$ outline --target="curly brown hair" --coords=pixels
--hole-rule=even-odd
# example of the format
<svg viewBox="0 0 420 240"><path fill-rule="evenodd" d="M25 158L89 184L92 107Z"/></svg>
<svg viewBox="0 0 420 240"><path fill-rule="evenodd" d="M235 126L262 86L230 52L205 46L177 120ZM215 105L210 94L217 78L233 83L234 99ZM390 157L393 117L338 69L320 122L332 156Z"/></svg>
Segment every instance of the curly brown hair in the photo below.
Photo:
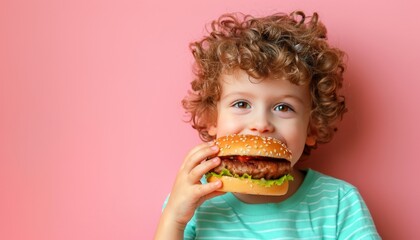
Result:
<svg viewBox="0 0 420 240"><path fill-rule="evenodd" d="M208 127L217 120L217 103L220 99L221 91L219 80L219 75L239 69L243 70L255 79L276 78L284 77L294 84L301 85L309 85L312 101L312 107L309 130L309 134L316 137L317 143L325 143L331 140L336 129L335 124L346 113L345 98L337 92L342 87L343 75L345 68L343 60L344 52L334 47L330 47L327 41L327 31L324 25L319 21L317 12L307 17L302 11L297 11L290 14L279 13L264 17L258 18L240 13L226 14L211 23L209 33L200 41L190 43L190 48L195 59L195 65L194 72L196 77L191 84L192 89L182 101L183 107L189 115L189 120L194 128L198 130L201 139L208 142L214 138L207 131ZM312 146L305 146L304 154L309 154L312 148L316 148L316 144Z"/></svg>

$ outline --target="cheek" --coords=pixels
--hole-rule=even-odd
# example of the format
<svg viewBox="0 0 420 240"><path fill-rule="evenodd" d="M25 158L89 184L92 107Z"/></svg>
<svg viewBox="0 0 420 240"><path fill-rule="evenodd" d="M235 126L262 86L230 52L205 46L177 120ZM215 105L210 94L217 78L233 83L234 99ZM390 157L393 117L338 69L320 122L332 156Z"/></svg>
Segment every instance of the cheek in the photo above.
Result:
<svg viewBox="0 0 420 240"><path fill-rule="evenodd" d="M307 134L307 125L301 122L300 124L296 122L293 124L284 124L279 128L281 128L280 132L286 142L288 147L292 151L293 155L292 165L298 161L303 152L306 140Z"/></svg>
<svg viewBox="0 0 420 240"><path fill-rule="evenodd" d="M217 135L219 136L226 135L240 132L242 129L245 121L237 119L238 118L233 115L229 114L219 114L217 121Z"/></svg>
<svg viewBox="0 0 420 240"><path fill-rule="evenodd" d="M220 119L220 121L218 121L218 135L225 135L233 133L235 133L239 127L239 124L238 124L234 121L231 119Z"/></svg>

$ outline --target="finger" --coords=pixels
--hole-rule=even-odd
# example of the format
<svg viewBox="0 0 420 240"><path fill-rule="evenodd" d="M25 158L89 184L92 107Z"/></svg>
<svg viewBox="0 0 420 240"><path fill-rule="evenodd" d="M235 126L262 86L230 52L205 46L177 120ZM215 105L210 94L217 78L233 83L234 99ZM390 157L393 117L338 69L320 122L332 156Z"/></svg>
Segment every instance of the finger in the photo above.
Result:
<svg viewBox="0 0 420 240"><path fill-rule="evenodd" d="M211 194L216 191L220 188L222 187L222 183L219 179L218 181L216 181L204 184L195 185L195 187L193 191L197 199L205 199L207 195ZM202 200L200 200L201 203Z"/></svg>
<svg viewBox="0 0 420 240"><path fill-rule="evenodd" d="M226 192L219 191L215 190L217 191L212 192L209 194L203 197L200 200L199 204L201 205L203 202L212 198L226 194Z"/></svg>
<svg viewBox="0 0 420 240"><path fill-rule="evenodd" d="M215 142L213 141L209 141L211 142L205 142L198 145L191 149L188 153L186 157L187 158L189 158L196 153L201 151L203 149L209 147L207 146L211 146L215 145Z"/></svg>
<svg viewBox="0 0 420 240"><path fill-rule="evenodd" d="M219 149L217 145L211 145L213 146L208 145L207 146L200 149L200 151L198 151L191 155L189 159L186 161L184 166L187 171L190 172L190 171L204 160L209 158L215 156L219 150Z"/></svg>
<svg viewBox="0 0 420 240"><path fill-rule="evenodd" d="M202 143L196 146L189 151L185 157L182 165L181 168L184 168L187 162L190 160L191 156L195 155L198 152L202 151L202 149L207 148L210 146L211 146L215 145L213 141L211 142Z"/></svg>
<svg viewBox="0 0 420 240"><path fill-rule="evenodd" d="M196 183L200 181L201 177L212 169L216 167L220 164L220 158L216 157L213 158L202 162L192 169L188 176L189 176L189 181L193 183Z"/></svg>

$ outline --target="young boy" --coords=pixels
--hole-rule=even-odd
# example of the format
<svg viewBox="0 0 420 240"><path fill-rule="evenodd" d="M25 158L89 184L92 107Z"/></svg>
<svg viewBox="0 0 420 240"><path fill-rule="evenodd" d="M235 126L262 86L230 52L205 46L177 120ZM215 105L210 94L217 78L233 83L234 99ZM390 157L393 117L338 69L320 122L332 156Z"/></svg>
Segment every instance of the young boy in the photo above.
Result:
<svg viewBox="0 0 420 240"><path fill-rule="evenodd" d="M212 23L209 35L200 41L190 44L196 63L196 78L192 83L192 90L183 101L183 106L191 117L192 126L197 129L202 139L207 142L194 147L186 156L175 181L171 194L167 201L158 226L155 239L363 239L380 239L367 207L355 187L347 183L311 170L299 170L294 166L303 155L308 155L318 144L330 141L335 129L335 124L346 111L344 97L337 93L342 84L344 67L343 60L344 53L338 49L330 47L326 40L326 28L318 20L317 13L308 18L301 12L294 12L289 15L279 14L258 18L236 14L225 15ZM216 155L219 150L213 142L215 138L231 134L247 134L273 137L282 140L292 152L292 174L294 178L286 195L280 196L249 195L236 193L224 193L217 191L223 184L219 181L208 183L201 181L203 175L220 164L220 159Z"/></svg>

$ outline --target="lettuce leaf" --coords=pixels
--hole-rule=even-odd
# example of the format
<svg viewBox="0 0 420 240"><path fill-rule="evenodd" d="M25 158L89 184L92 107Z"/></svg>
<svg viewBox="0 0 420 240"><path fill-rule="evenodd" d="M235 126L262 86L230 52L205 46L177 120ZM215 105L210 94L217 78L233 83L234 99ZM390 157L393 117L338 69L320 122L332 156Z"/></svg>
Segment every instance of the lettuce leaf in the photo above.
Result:
<svg viewBox="0 0 420 240"><path fill-rule="evenodd" d="M251 175L245 173L244 175L240 176L236 174L232 174L228 169L223 169L220 174L218 174L214 172L210 172L206 174L206 178L208 178L211 176L217 177L219 178L223 176L236 177L234 178L246 179L250 180L254 183L267 187L269 187L275 185L281 185L286 181L293 181L294 179L292 175L288 174L281 177L279 179L267 180L263 178L261 179L252 179Z"/></svg>

